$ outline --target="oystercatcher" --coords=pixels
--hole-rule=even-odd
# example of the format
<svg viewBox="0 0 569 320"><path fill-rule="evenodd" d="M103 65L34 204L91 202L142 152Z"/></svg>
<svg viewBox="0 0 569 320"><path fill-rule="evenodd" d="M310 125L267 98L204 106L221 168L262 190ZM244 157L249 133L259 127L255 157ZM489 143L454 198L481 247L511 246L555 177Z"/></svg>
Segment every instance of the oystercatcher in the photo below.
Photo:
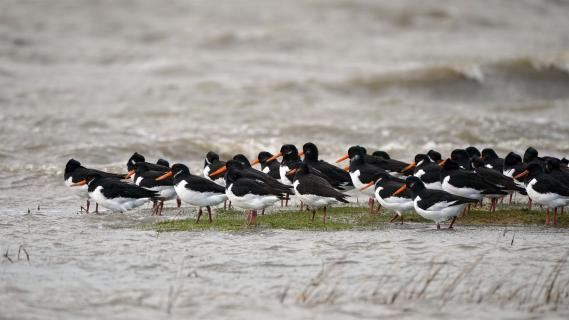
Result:
<svg viewBox="0 0 569 320"><path fill-rule="evenodd" d="M546 225L550 224L550 217L549 215L550 209L554 209L553 224L556 224L556 219L557 207L563 207L569 205L569 186L565 185L553 177L545 173L543 167L537 162L530 162L525 170L514 178L518 179L524 177L525 177L526 190L529 196L533 201L546 207Z"/></svg>
<svg viewBox="0 0 569 320"><path fill-rule="evenodd" d="M544 163L543 159L539 157L539 153L536 149L532 147L528 147L524 153L523 159L523 163L528 164L534 162L540 164L543 168L544 164Z"/></svg>
<svg viewBox="0 0 569 320"><path fill-rule="evenodd" d="M294 174L293 183L295 193L303 203L307 204L312 210L312 220L314 220L317 208L323 208L323 222L326 223L327 206L337 202L348 203L347 196L337 190L326 180L316 175L312 174L312 168L307 163L303 163L290 174Z"/></svg>
<svg viewBox="0 0 569 320"><path fill-rule="evenodd" d="M347 159L352 159L352 155L357 149L357 152L362 153L366 163L373 166L380 168L385 171L395 176L406 175L412 174L412 171L404 171L405 168L409 166L409 164L404 162L392 159L387 159L370 155L367 154L367 150L363 147L359 146L353 146L348 149L348 154L343 156L336 161L337 164Z"/></svg>
<svg viewBox="0 0 569 320"><path fill-rule="evenodd" d="M213 175L211 173L216 171L225 166L225 162L219 160L219 155L213 151L209 151L206 155L204 162L203 172L203 176L207 179L212 181L219 185L224 187L225 185L224 175L221 173Z"/></svg>
<svg viewBox="0 0 569 320"><path fill-rule="evenodd" d="M434 162L438 164L438 163L442 162L442 158L441 154L437 151L431 149L431 150L428 151L427 154L433 163Z"/></svg>
<svg viewBox="0 0 569 320"><path fill-rule="evenodd" d="M279 152L266 161L269 162L279 158L279 157L283 157L279 170L280 175L280 179L283 184L292 186L292 180L294 177L289 173L294 169L298 168L302 162L297 147L291 144L283 144Z"/></svg>
<svg viewBox="0 0 569 320"><path fill-rule="evenodd" d="M144 163L147 167L148 169L152 171L165 172L169 170L170 168L166 166L162 166L162 165L145 162L145 157L140 154L136 152L128 159L127 163L127 167L128 173L125 178L129 178L132 177L135 173L136 167L134 166L138 163Z"/></svg>
<svg viewBox="0 0 569 320"><path fill-rule="evenodd" d="M323 175L326 176L328 182L335 188L344 191L353 189L353 184L350 177L350 174L340 168L325 161L319 159L319 154L317 146L313 143L310 142L303 145L303 150L300 155L304 155L303 163L311 167L311 172L317 171L319 176Z"/></svg>
<svg viewBox="0 0 569 320"><path fill-rule="evenodd" d="M125 178L126 174L119 174L109 173L94 169L89 169L82 166L80 162L74 159L70 159L67 163L65 168L64 175L64 182L67 187L78 197L82 199L86 200L86 207L85 209L86 213L89 213L90 205L90 198L88 192L88 186L85 184L79 184L79 182L85 179L89 173L98 173L105 177L114 179L119 180ZM98 205L96 202L96 207L95 212L98 212ZM83 210L83 207L80 208Z"/></svg>
<svg viewBox="0 0 569 320"><path fill-rule="evenodd" d="M206 207L208 213L208 217L210 224L212 221L212 216L211 207L219 204L223 202L228 198L225 192L225 188L203 177L191 174L189 168L183 164L177 163L173 165L171 170L156 178L156 180L163 180L173 176L173 182L175 190L181 200L193 206L198 206L198 214L196 223L198 223L202 214L202 207Z"/></svg>
<svg viewBox="0 0 569 320"><path fill-rule="evenodd" d="M506 192L511 196L515 192L519 192L525 195L525 189L517 185L512 177L509 177L493 169L485 167L483 159L477 158L479 159L473 159L472 163L474 168L474 172L478 174L487 182ZM491 201L490 211L495 212L496 208L497 198L492 196Z"/></svg>
<svg viewBox="0 0 569 320"><path fill-rule="evenodd" d="M166 167L170 167L169 161L165 160L166 159L159 158L156 163L158 165L160 165Z"/></svg>
<svg viewBox="0 0 569 320"><path fill-rule="evenodd" d="M508 153L504 159L504 164L503 175L514 178L514 182L517 186L525 189L525 183L515 178L515 177L526 169L526 165L521 161L523 161L521 156L513 152ZM532 206L532 200L528 196L528 209L531 210ZM512 197L510 197L510 205L511 201Z"/></svg>
<svg viewBox="0 0 569 320"><path fill-rule="evenodd" d="M373 185L380 173L387 172L383 169L372 165L366 162L367 158L363 147L354 146L349 149L350 164L349 169L351 179L354 186L369 197L368 203L369 209L369 214L373 213L373 209L375 198L374 190L367 188L362 188L371 182Z"/></svg>
<svg viewBox="0 0 569 320"><path fill-rule="evenodd" d="M485 167L496 170L497 171L502 173L504 169L504 159L500 158L494 150L490 148L486 148L482 150L480 159L483 160L484 164Z"/></svg>
<svg viewBox="0 0 569 320"><path fill-rule="evenodd" d="M560 159L550 157L549 158L545 160L545 167L548 174L558 180L562 183L566 185L569 185L569 171L565 170L562 170L561 165L562 163Z"/></svg>
<svg viewBox="0 0 569 320"><path fill-rule="evenodd" d="M431 160L429 156L425 154L416 154L414 160L414 162L409 165L406 170L414 169L413 175L421 179L425 185L426 188L431 189L442 190L442 187L440 179L440 174L441 168L439 164Z"/></svg>
<svg viewBox="0 0 569 320"><path fill-rule="evenodd" d="M459 167L463 169L470 170L472 170L471 159L467 151L463 149L456 149L451 152L451 156L450 159L451 159L458 163Z"/></svg>
<svg viewBox="0 0 569 320"><path fill-rule="evenodd" d="M261 151L258 155L257 159L250 164L253 166L260 163L261 165L261 171L275 179L280 180L280 162L276 159L268 162L266 161L274 155L266 151Z"/></svg>
<svg viewBox="0 0 569 320"><path fill-rule="evenodd" d="M235 206L243 209L250 210L247 216L248 225L256 225L257 210L263 210L272 205L277 201L285 199L286 194L279 189L277 189L268 184L258 180L249 178L243 175L245 171L237 169L238 167L230 163L237 162L233 160L227 162L226 185L226 194L228 198Z"/></svg>
<svg viewBox="0 0 569 320"><path fill-rule="evenodd" d="M396 195L392 195L403 186L405 185L405 181L390 175L385 172L379 174L377 181L375 183L375 197L381 205L395 212L395 214L389 222L394 222L399 216L403 224L403 213L411 210L414 208L413 199L413 193L409 190L405 190ZM371 182L369 184L363 187L371 186Z"/></svg>
<svg viewBox="0 0 569 320"><path fill-rule="evenodd" d="M378 157L386 159L391 159L390 155L386 152L381 150L377 150L372 153L372 156Z"/></svg>
<svg viewBox="0 0 569 320"><path fill-rule="evenodd" d="M496 198L502 197L508 194L504 190L486 181L476 172L467 170L461 169L458 163L451 159L448 159L444 161L441 172L441 182L443 190L449 193L459 196L480 201L483 197Z"/></svg>
<svg viewBox="0 0 569 320"><path fill-rule="evenodd" d="M128 183L123 182L115 178L108 178L97 172L93 172L88 174L86 178L77 183L80 185L88 184L88 192L91 199L100 205L114 212L124 212L140 206L151 200L155 199L159 197L159 193Z"/></svg>
<svg viewBox="0 0 569 320"><path fill-rule="evenodd" d="M444 191L427 189L419 178L413 176L406 178L406 184L403 186L392 195L396 196L403 192L408 188L413 192L413 202L415 211L425 219L433 220L437 225L437 229L440 229L440 223L449 220L451 217L452 219L448 229L452 228L455 221L460 212L463 211L466 204L476 203L478 200L458 196Z"/></svg>
<svg viewBox="0 0 569 320"><path fill-rule="evenodd" d="M236 160L228 160L225 166L210 174L217 174L225 172L231 169L235 172L238 172L240 176L250 179L259 181L265 183L275 189L285 193L292 194L292 186L285 185L273 178L251 167L251 165L247 162L243 162ZM225 178L227 180L227 173Z"/></svg>
<svg viewBox="0 0 569 320"><path fill-rule="evenodd" d="M134 183L139 186L158 193L154 207L155 211L154 214L161 215L165 201L175 199L177 195L174 187L172 178L159 180L155 179L165 174L162 172L149 170L148 166L143 162L139 162L135 164Z"/></svg>

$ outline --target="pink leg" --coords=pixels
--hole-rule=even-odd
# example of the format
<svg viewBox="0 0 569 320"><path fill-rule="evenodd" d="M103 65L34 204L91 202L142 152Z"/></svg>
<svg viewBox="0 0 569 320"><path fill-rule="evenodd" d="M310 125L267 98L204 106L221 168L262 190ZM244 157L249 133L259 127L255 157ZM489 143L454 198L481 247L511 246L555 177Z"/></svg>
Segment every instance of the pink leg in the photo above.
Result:
<svg viewBox="0 0 569 320"><path fill-rule="evenodd" d="M555 225L556 225L556 218L557 212L557 208L554 208L553 217L553 219L552 224Z"/></svg>
<svg viewBox="0 0 569 320"><path fill-rule="evenodd" d="M323 209L323 221L324 225L326 223L327 215L327 209L325 206Z"/></svg>
<svg viewBox="0 0 569 320"><path fill-rule="evenodd" d="M212 213L211 208L210 206L206 206L207 212L208 210L208 215L209 223L212 223Z"/></svg>
<svg viewBox="0 0 569 320"><path fill-rule="evenodd" d="M181 207L181 203L182 203L180 198L177 198L176 201L177 204L177 208L180 208Z"/></svg>
<svg viewBox="0 0 569 320"><path fill-rule="evenodd" d="M202 209L203 208L199 207L198 214L197 218L196 223L199 223L199 221L203 212L202 213Z"/></svg>
<svg viewBox="0 0 569 320"><path fill-rule="evenodd" d="M546 220L545 224L548 225L550 224L550 215L549 208L547 208L546 213Z"/></svg>
<svg viewBox="0 0 569 320"><path fill-rule="evenodd" d="M513 193L511 193L509 197L509 205L513 204L512 203Z"/></svg>

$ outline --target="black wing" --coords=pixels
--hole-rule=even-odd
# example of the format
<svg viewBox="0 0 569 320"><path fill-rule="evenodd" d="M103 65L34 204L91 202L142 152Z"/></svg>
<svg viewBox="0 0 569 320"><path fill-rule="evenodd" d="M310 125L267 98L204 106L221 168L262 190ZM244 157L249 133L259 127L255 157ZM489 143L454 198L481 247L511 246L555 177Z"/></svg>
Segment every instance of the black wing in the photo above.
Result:
<svg viewBox="0 0 569 320"><path fill-rule="evenodd" d="M547 193L552 192L559 195L564 196L569 196L569 188L558 180L546 174L541 174L536 178L538 182L534 184L533 187L534 190L540 193Z"/></svg>
<svg viewBox="0 0 569 320"><path fill-rule="evenodd" d="M379 195L383 198L388 198L392 196L396 191L402 187L405 183L393 181L384 182L382 181L377 185L377 187L381 187L383 189L379 191ZM411 190L407 189L406 189L401 193L396 196L398 197L412 199L414 196Z"/></svg>
<svg viewBox="0 0 569 320"><path fill-rule="evenodd" d="M347 203L348 202L345 198L348 196L333 188L328 182L320 177L316 176L312 174L309 174L299 179L299 183L297 189L300 194L311 194L324 197L333 198L341 202Z"/></svg>
<svg viewBox="0 0 569 320"><path fill-rule="evenodd" d="M471 203L477 203L478 201L474 199L471 199L450 194L450 193L440 190L425 189L419 193L420 200L416 203L420 208L427 209L432 207L440 203L453 203L450 205L457 205Z"/></svg>
<svg viewBox="0 0 569 320"><path fill-rule="evenodd" d="M190 175L187 179L187 183L184 187L193 191L204 192L225 193L225 188L219 185L214 182L203 177L194 175Z"/></svg>
<svg viewBox="0 0 569 320"><path fill-rule="evenodd" d="M107 198L115 198L119 197L130 198L151 198L159 196L157 193L135 185L107 178L105 178L99 183L103 188L101 191L103 195Z"/></svg>
<svg viewBox="0 0 569 320"><path fill-rule="evenodd" d="M481 190L483 194L508 194L501 189L489 183L483 179L480 175L476 173L471 171L458 170L449 174L450 178L449 183L459 188L473 188L477 190Z"/></svg>
<svg viewBox="0 0 569 320"><path fill-rule="evenodd" d="M274 195L281 199L285 199L285 193L279 191L274 189L265 183L256 180L245 178L241 178L232 183L231 191L237 196L241 197L247 194L262 195Z"/></svg>
<svg viewBox="0 0 569 320"><path fill-rule="evenodd" d="M513 178L504 175L496 170L488 168L480 167L482 168L476 168L474 171L481 175L483 179L489 183L498 187L502 189L514 191L518 191L520 192L524 190L523 188L517 186L514 182Z"/></svg>

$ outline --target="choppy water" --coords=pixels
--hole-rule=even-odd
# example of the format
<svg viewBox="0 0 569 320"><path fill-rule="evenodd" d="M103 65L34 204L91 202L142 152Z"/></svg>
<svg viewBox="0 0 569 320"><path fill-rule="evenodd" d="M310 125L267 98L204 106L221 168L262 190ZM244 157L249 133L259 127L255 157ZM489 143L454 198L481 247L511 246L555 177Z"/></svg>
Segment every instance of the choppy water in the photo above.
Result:
<svg viewBox="0 0 569 320"><path fill-rule="evenodd" d="M120 171L131 152L188 163L193 171L199 169L205 152L216 149L224 158L240 151L251 157L262 149L276 151L282 143L316 142L324 158L334 159L353 143L383 149L404 160L417 153L434 147L445 153L464 145L494 146L500 153L536 145L541 152L556 155L569 155L569 2L560 0L528 1L237 1L213 3L209 1L32 1L4 0L0 4L0 251L8 250L13 260L20 244L28 249L32 262L0 260L0 314L5 317L155 317L171 312L175 317L190 314L244 317L255 315L278 317L437 316L452 317L457 313L470 316L534 317L544 311L562 317L568 310L532 306L518 297L475 300L497 279L506 279L497 293L516 291L515 284L549 273L568 250L565 233L539 229L517 229L515 244L510 246L510 233L500 238L502 230L487 228L435 234L422 226L366 232L315 233L274 231L245 234L167 234L108 228L109 223L136 223L139 217L90 217L74 215L78 202L62 187L63 164L72 156L88 165ZM419 299L413 293L391 305L381 300L432 262L448 262L440 273L452 277L478 257L484 256L469 281L482 281L471 291L456 289L459 294L442 307L434 292ZM321 268L343 260L337 286L338 297L323 304L297 297ZM386 290L370 298L377 282L385 282ZM42 209L31 216L22 215L40 202Z"/></svg>

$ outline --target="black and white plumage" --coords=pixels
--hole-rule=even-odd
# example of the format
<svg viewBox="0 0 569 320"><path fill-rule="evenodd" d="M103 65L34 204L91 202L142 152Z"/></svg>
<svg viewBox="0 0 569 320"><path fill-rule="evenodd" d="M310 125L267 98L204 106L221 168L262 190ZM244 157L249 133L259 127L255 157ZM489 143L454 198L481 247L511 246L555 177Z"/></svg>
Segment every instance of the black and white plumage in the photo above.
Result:
<svg viewBox="0 0 569 320"><path fill-rule="evenodd" d="M218 154L210 150L206 155L204 162L203 175L206 179L210 180L223 187L225 186L225 181L223 171L218 174L211 174L224 167L226 163L223 161L221 161Z"/></svg>
<svg viewBox="0 0 569 320"><path fill-rule="evenodd" d="M404 170L409 166L409 163L404 162L390 158L388 159L367 154L367 150L363 147L359 146L353 146L348 149L348 154L336 160L336 164L347 159L352 159L352 155L356 152L358 153L362 153L366 163L373 166L377 167L395 176L408 175L412 174L412 171L408 171Z"/></svg>
<svg viewBox="0 0 569 320"><path fill-rule="evenodd" d="M275 179L280 180L280 162L275 159L269 162L268 159L272 158L274 155L266 151L261 151L258 155L257 159L251 163L252 166L257 164L261 164L261 171Z"/></svg>
<svg viewBox="0 0 569 320"><path fill-rule="evenodd" d="M483 161L485 167L496 170L497 171L501 173L503 172L504 168L504 159L499 157L495 151L490 148L486 148L482 150L480 159Z"/></svg>
<svg viewBox="0 0 569 320"><path fill-rule="evenodd" d="M515 191L525 195L526 193L525 188L517 185L513 178L505 175L499 171L489 168L484 165L484 161L480 158L471 160L474 168L474 172L481 176L485 181L490 183L497 187L506 192L510 195L510 204L511 202L512 195ZM497 197L491 197L490 211L492 212L496 211Z"/></svg>
<svg viewBox="0 0 569 320"><path fill-rule="evenodd" d="M279 188L276 188L264 182L257 179L245 176L246 171L239 169L238 165L232 165L233 160L227 162L226 187L225 191L228 198L234 206L251 211L247 216L248 224L256 225L257 210L263 210L271 206L276 202L280 200L284 200L286 196L286 192Z"/></svg>
<svg viewBox="0 0 569 320"><path fill-rule="evenodd" d="M125 212L140 206L153 199L159 197L159 193L128 183L126 183L116 179L105 177L99 173L91 173L80 183L88 185L88 192L91 199L100 205L114 212Z"/></svg>
<svg viewBox="0 0 569 320"><path fill-rule="evenodd" d="M319 154L317 146L313 143L310 142L303 145L303 150L300 155L304 155L303 163L307 165L320 176L324 175L327 181L335 188L343 191L353 189L353 184L349 174L340 168L325 161L319 159Z"/></svg>
<svg viewBox="0 0 569 320"><path fill-rule="evenodd" d="M419 178L413 176L407 178L405 186L394 193L394 196L408 188L413 192L413 203L415 211L424 218L434 221L437 225L437 228L440 228L440 223L448 220L452 218L453 219L449 227L451 229L456 218L464 208L466 204L478 202L476 200L458 196L444 191L427 189Z"/></svg>
<svg viewBox="0 0 569 320"><path fill-rule="evenodd" d="M351 147L349 151L350 160L349 173L354 187L370 197L375 197L374 190L370 188L363 188L367 185L375 182L379 174L387 172L384 169L370 164L366 161L369 159L366 155L365 150L361 147Z"/></svg>
<svg viewBox="0 0 569 320"><path fill-rule="evenodd" d="M225 188L212 181L200 176L191 174L189 168L183 164L177 163L172 166L172 169L157 179L159 180L166 179L173 176L173 182L174 188L179 198L184 202L190 205L198 207L198 214L197 221L198 223L202 213L202 207L206 207L210 223L212 220L211 206L214 206L224 202L227 198L225 192Z"/></svg>
<svg viewBox="0 0 569 320"><path fill-rule="evenodd" d="M145 162L139 162L135 164L134 184L149 190L157 192L158 196L154 198L160 202L155 204L155 214L161 215L163 209L164 201L175 199L177 195L173 183L173 179L169 178L167 179L157 180L155 179L165 174L162 172L149 170L149 169Z"/></svg>
<svg viewBox="0 0 569 320"><path fill-rule="evenodd" d="M239 176L262 182L266 184L275 189L287 194L292 194L294 189L290 186L283 184L277 180L251 167L252 166L248 163L236 160L228 160L224 168L220 169L224 172L228 171L232 169L234 173L238 173ZM227 179L227 172L225 175L225 179Z"/></svg>
<svg viewBox="0 0 569 320"><path fill-rule="evenodd" d="M409 169L414 168L413 175L421 179L425 185L429 189L442 190L442 187L440 179L440 174L441 168L439 164L431 160L429 156L425 154L417 154L414 159L414 163L410 164Z"/></svg>
<svg viewBox="0 0 569 320"><path fill-rule="evenodd" d="M532 147L528 147L524 153L523 158L523 163L527 165L534 162L539 164L540 166L544 167L545 163L543 159L544 158L539 157L539 155L538 150Z"/></svg>
<svg viewBox="0 0 569 320"><path fill-rule="evenodd" d="M465 150L468 155L470 159L476 159L481 157L481 153L478 148L477 148L473 146L468 146L470 147L465 148Z"/></svg>
<svg viewBox="0 0 569 320"><path fill-rule="evenodd" d="M405 181L382 172L375 183L375 197L382 206L395 212L396 213L391 221L392 223L397 217L401 217L401 223L403 223L403 213L414 209L413 200L413 193L409 190L405 190L396 195L392 195L403 186L405 185Z"/></svg>
<svg viewBox="0 0 569 320"><path fill-rule="evenodd" d="M566 185L569 185L569 171L567 170L563 170L561 166L562 166L562 163L560 159L550 157L545 160L545 165L546 171L548 174L562 183Z"/></svg>
<svg viewBox="0 0 569 320"><path fill-rule="evenodd" d="M521 156L513 152L509 152L504 159L504 163L503 174L509 177L513 178L525 170L527 166L523 162ZM525 184L521 181L514 179L515 183L519 186L525 188Z"/></svg>
<svg viewBox="0 0 569 320"><path fill-rule="evenodd" d="M266 161L271 161L279 158L280 157L284 157L280 165L279 170L280 180L283 184L292 186L293 182L293 175L289 173L294 169L298 168L302 162L297 147L291 144L286 144L281 147L279 152L272 157Z"/></svg>
<svg viewBox="0 0 569 320"><path fill-rule="evenodd" d="M97 173L105 177L118 180L124 179L126 176L126 174L120 174L110 173L94 169L90 169L82 166L80 162L74 159L70 159L67 163L64 172L64 183L75 195L81 199L86 200L86 207L85 209L88 214L90 207L90 199L88 191L88 186L85 184L78 184L82 181L86 179L89 174L93 173ZM96 213L98 210L96 207Z"/></svg>
<svg viewBox="0 0 569 320"><path fill-rule="evenodd" d="M500 188L484 180L480 175L473 171L462 169L457 162L451 159L445 160L441 170L441 182L443 190L452 194L476 200L480 200L484 197L501 197L508 194L501 188Z"/></svg>
<svg viewBox="0 0 569 320"><path fill-rule="evenodd" d="M436 151L431 149L431 150L428 151L427 154L429 158L432 162L438 163L442 162L442 157L440 152Z"/></svg>
<svg viewBox="0 0 569 320"><path fill-rule="evenodd" d="M324 212L323 221L326 222L326 208L332 204L340 202L344 203L348 203L347 196L337 190L326 180L316 175L312 174L312 169L307 163L302 163L296 171L293 180L293 184L296 196L313 210L313 220L317 208L323 208Z"/></svg>
<svg viewBox="0 0 569 320"><path fill-rule="evenodd" d="M170 169L169 167L158 164L150 163L145 161L145 157L140 154L136 152L128 159L127 163L127 167L128 173L126 177L126 178L130 178L135 174L136 170L136 164L139 163L144 163L150 171L166 172Z"/></svg>

